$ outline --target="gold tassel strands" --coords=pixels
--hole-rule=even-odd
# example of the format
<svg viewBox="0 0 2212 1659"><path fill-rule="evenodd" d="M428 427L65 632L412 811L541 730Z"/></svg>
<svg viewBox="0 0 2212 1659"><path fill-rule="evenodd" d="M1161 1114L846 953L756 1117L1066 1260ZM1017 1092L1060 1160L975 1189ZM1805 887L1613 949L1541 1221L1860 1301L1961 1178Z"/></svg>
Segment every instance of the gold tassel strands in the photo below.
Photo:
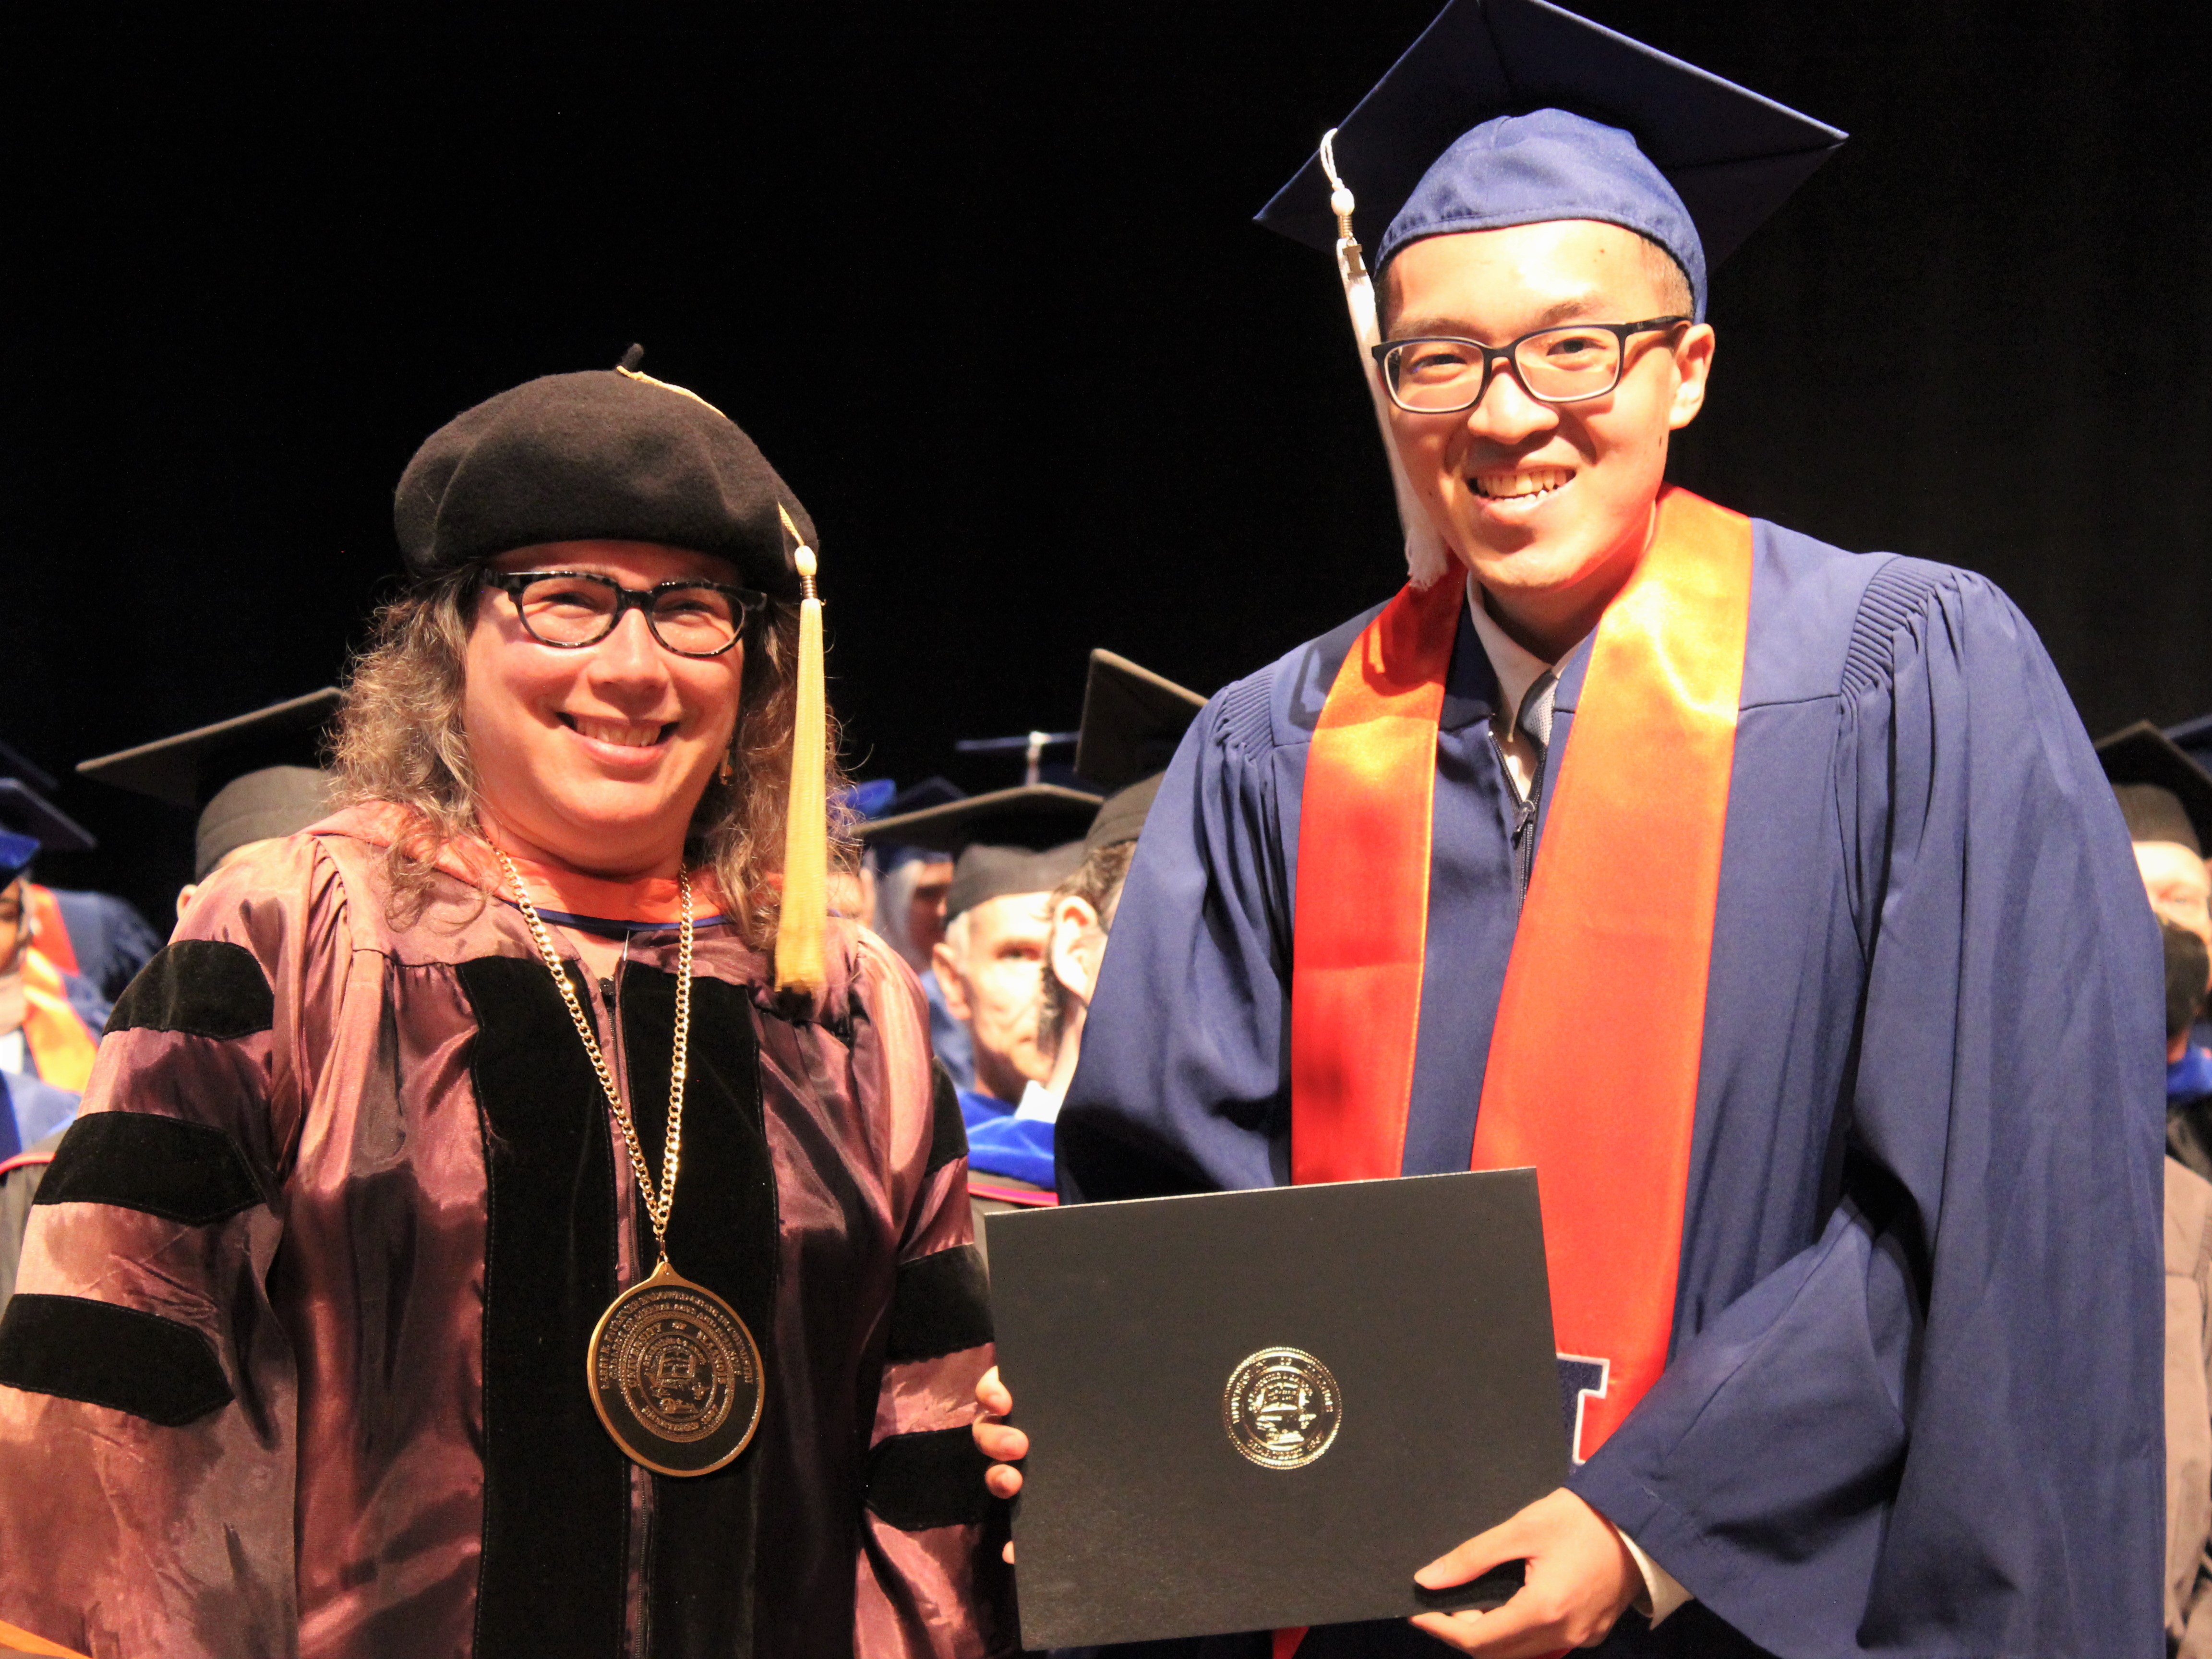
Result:
<svg viewBox="0 0 2212 1659"><path fill-rule="evenodd" d="M817 562L787 511L778 506L783 526L797 544L793 559L802 583L795 713L781 914L775 948L776 986L817 994L826 987L824 944L827 920L826 712L821 605L814 585Z"/></svg>

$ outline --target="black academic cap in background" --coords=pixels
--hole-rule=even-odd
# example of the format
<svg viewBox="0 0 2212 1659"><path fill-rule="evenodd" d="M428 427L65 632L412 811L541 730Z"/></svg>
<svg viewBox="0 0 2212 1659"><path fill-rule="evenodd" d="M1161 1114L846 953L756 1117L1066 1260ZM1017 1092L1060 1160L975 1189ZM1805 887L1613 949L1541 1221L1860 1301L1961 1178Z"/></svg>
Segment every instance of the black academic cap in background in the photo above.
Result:
<svg viewBox="0 0 2212 1659"><path fill-rule="evenodd" d="M1340 174L1356 197L1355 225L1377 270L1397 247L1422 234L1587 217L1624 225L1660 241L1686 268L1702 314L1707 269L1724 260L1846 137L1838 130L1542 0L1453 0L1338 128L1333 150ZM1338 233L1328 179L1316 154L1257 216L1261 224L1325 252L1334 250ZM1543 112L1563 112L1575 120L1516 123ZM1635 142L1625 149L1600 130L1625 131ZM1477 139L1474 130L1502 121L1503 126Z"/></svg>
<svg viewBox="0 0 2212 1659"><path fill-rule="evenodd" d="M1102 798L1095 793L1040 783L990 792L871 821L856 826L854 834L864 842L912 845L956 854L973 845L988 844L1042 851L1080 837L1097 812Z"/></svg>
<svg viewBox="0 0 2212 1659"><path fill-rule="evenodd" d="M861 840L923 847L956 854L954 875L946 899L946 921L988 899L1012 894L1049 890L1079 865L1085 851L1081 838L1097 812L1102 799L1096 793L1040 783L994 791L858 826Z"/></svg>
<svg viewBox="0 0 2212 1659"><path fill-rule="evenodd" d="M2164 729L2165 735L2198 764L2212 774L2212 714L2208 714Z"/></svg>
<svg viewBox="0 0 2212 1659"><path fill-rule="evenodd" d="M1085 854L1138 839L1163 781L1163 775L1156 774L1114 793L1102 805L1083 842Z"/></svg>
<svg viewBox="0 0 2212 1659"><path fill-rule="evenodd" d="M252 842L291 836L328 814L331 778L316 767L324 732L342 701L337 687L328 687L253 712L78 764L80 775L179 806L198 809L195 851L195 879L204 878L228 854Z"/></svg>
<svg viewBox="0 0 2212 1659"><path fill-rule="evenodd" d="M82 763L76 769L82 775L193 811L205 806L228 783L250 772L273 766L312 767L319 758L322 734L339 706L342 696L336 687L326 687L258 710Z"/></svg>
<svg viewBox="0 0 2212 1659"><path fill-rule="evenodd" d="M1021 848L981 844L971 845L958 855L946 896L945 916L947 924L966 911L990 899L1012 895L1048 892L1079 868L1086 854L1084 842L1076 840L1055 848L1033 851Z"/></svg>
<svg viewBox="0 0 2212 1659"><path fill-rule="evenodd" d="M1078 775L1109 790L1119 789L1164 770L1183 734L1206 700L1200 695L1111 652L1097 647L1091 653L1074 765Z"/></svg>
<svg viewBox="0 0 2212 1659"><path fill-rule="evenodd" d="M235 779L216 793L199 815L196 827L195 880L204 880L230 853L256 842L286 838L305 830L331 813L335 779L319 769L289 766L261 768Z"/></svg>
<svg viewBox="0 0 2212 1659"><path fill-rule="evenodd" d="M55 778L4 741L0 741L0 778L15 778L29 784L33 788L42 791L52 791L56 783Z"/></svg>
<svg viewBox="0 0 2212 1659"><path fill-rule="evenodd" d="M2150 721L2139 721L2099 741L2095 749L2136 842L2172 842L2189 848L2201 857L2212 841L2212 776Z"/></svg>
<svg viewBox="0 0 2212 1659"><path fill-rule="evenodd" d="M96 838L29 784L16 777L0 777L0 828L34 838L46 851L62 853L88 851L97 846Z"/></svg>

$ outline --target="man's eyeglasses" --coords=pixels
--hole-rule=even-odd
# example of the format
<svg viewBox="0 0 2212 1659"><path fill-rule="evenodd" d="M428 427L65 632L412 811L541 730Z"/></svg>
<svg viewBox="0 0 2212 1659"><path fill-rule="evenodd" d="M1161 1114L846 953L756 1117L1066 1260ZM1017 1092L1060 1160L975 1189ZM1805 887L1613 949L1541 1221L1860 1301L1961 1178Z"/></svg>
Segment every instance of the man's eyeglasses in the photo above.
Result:
<svg viewBox="0 0 2212 1659"><path fill-rule="evenodd" d="M1624 371L1629 338L1640 333L1674 329L1694 320L1687 316L1670 316L1630 323L1583 323L1535 331L1498 348L1454 337L1429 337L1385 342L1371 348L1390 398L1399 409L1411 413L1441 414L1463 412L1478 405L1499 364L1508 365L1528 396L1547 405L1571 404L1605 396L1617 387Z"/></svg>
<svg viewBox="0 0 2212 1659"><path fill-rule="evenodd" d="M750 617L766 609L768 596L755 591L721 583L669 581L645 590L629 589L605 576L571 571L487 572L484 584L508 593L525 629L538 642L561 648L578 648L595 644L611 634L627 609L641 610L655 640L672 653L692 658L714 658L737 644Z"/></svg>

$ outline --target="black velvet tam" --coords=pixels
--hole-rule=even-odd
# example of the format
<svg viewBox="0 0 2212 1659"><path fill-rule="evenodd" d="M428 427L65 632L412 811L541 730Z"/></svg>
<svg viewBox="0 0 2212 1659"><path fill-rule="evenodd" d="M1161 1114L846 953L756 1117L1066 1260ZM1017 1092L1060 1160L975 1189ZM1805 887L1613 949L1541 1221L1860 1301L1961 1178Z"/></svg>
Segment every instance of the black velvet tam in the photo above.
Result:
<svg viewBox="0 0 2212 1659"><path fill-rule="evenodd" d="M779 520L780 504L813 546L812 525L797 500L742 429L697 396L624 368L543 376L497 395L455 417L426 441L404 471L395 495L394 515L398 543L410 574L426 580L514 549L550 542L605 539L652 543L726 557L738 568L739 583L789 599L800 593L790 538Z"/></svg>

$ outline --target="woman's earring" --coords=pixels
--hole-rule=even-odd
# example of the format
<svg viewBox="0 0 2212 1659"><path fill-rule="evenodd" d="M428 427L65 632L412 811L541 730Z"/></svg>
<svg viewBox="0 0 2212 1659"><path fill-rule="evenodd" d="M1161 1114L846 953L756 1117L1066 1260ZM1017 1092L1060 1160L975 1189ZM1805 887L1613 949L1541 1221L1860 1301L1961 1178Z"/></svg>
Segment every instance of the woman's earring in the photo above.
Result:
<svg viewBox="0 0 2212 1659"><path fill-rule="evenodd" d="M733 763L726 754L720 765L718 775L719 781L726 786L732 779L734 775Z"/></svg>

